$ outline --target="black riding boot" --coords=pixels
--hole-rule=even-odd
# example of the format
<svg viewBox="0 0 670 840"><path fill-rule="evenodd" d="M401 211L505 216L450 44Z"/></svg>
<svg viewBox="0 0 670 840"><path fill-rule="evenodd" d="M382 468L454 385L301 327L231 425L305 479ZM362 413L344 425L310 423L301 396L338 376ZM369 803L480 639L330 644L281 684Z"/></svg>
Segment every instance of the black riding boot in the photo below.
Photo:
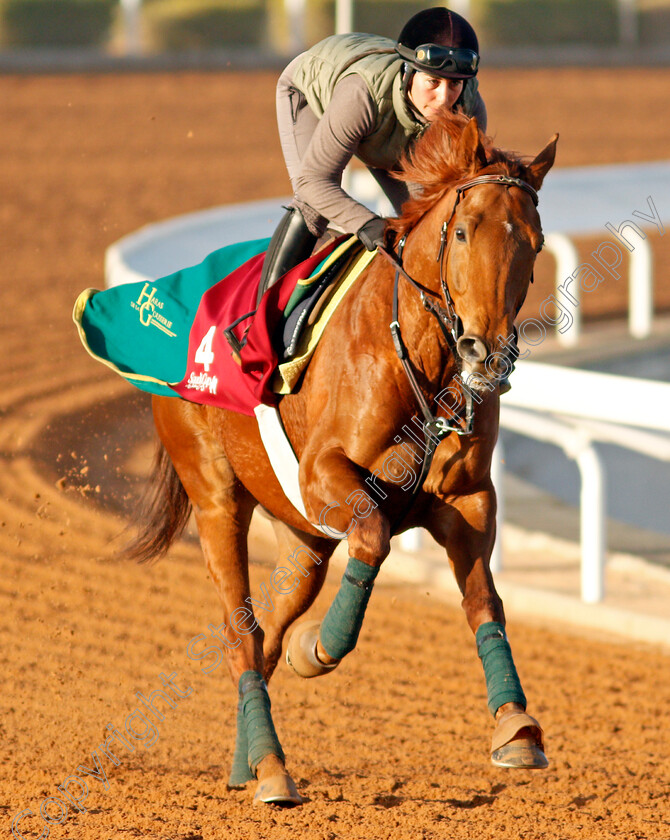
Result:
<svg viewBox="0 0 670 840"><path fill-rule="evenodd" d="M285 273L310 256L317 240L316 236L310 232L301 212L296 208L288 208L276 229L270 242L263 265L261 278L258 291L257 305L259 305L263 294Z"/></svg>

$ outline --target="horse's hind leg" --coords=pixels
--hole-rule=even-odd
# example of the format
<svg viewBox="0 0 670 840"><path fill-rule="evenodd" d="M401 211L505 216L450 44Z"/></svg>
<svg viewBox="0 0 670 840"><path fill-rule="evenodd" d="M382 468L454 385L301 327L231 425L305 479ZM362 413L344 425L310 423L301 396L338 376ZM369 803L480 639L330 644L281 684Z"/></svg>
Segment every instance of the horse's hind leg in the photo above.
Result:
<svg viewBox="0 0 670 840"><path fill-rule="evenodd" d="M495 766L528 769L544 769L548 764L544 751L542 728L537 721L526 713L526 700L506 635L503 605L496 591L489 566L489 560L495 536L495 498L492 488L457 499L452 499L433 516L430 529L435 539L445 547L463 598L462 604L469 624L475 636L478 654L482 662L486 679L489 709L497 722L492 741L491 758Z"/></svg>
<svg viewBox="0 0 670 840"><path fill-rule="evenodd" d="M228 667L233 681L239 692L237 746L231 782L242 783L256 777L259 783L255 800L285 804L299 804L301 799L285 767L284 754L276 734L271 714L269 697L264 679L263 632L250 608L250 592L248 571L247 534L255 502L236 478L219 443L212 434L206 422L206 408L169 399L155 399L154 414L156 426L193 506L205 560L222 605L223 622L219 628L209 627L225 649Z"/></svg>
<svg viewBox="0 0 670 840"><path fill-rule="evenodd" d="M297 530L278 520L274 520L273 525L278 544L278 559L276 567L271 576L274 591L273 606L266 619L261 619L265 633L264 646L265 677L268 682L281 655L283 638L289 626L308 610L321 590L327 571L329 559L337 544L334 540L313 536Z"/></svg>

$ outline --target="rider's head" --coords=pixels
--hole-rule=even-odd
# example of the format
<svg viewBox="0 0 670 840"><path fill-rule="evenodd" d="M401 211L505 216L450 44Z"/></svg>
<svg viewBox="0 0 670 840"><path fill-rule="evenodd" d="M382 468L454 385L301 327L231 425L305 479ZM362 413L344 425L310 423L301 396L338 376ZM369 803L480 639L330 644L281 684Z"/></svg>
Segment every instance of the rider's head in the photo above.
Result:
<svg viewBox="0 0 670 840"><path fill-rule="evenodd" d="M478 39L471 25L460 15L443 7L435 7L421 11L413 16L402 29L396 47L397 52L405 61L403 68L403 91L408 102L428 121L432 121L440 110L452 107L461 95L465 80L472 78L477 74L479 59Z"/></svg>

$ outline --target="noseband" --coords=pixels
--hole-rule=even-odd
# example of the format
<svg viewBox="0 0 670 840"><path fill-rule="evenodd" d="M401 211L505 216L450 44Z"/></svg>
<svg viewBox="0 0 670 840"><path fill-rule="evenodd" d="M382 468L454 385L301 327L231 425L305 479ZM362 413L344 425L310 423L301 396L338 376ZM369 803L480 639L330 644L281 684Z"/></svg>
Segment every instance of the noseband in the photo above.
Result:
<svg viewBox="0 0 670 840"><path fill-rule="evenodd" d="M397 252L383 248L377 249L395 266L395 277L393 301L393 314L390 328L394 346L424 417L423 427L426 444L421 474L414 488L413 497L418 493L428 473L434 452L438 444L452 432L462 436L471 434L474 422L474 412L471 392L466 387L464 426L453 425L444 417L436 417L431 410L417 380L401 334L398 299L399 281L401 275L418 291L424 308L436 318L447 343L454 357L458 358L457 343L463 332L462 322L457 313L449 289L444 267L448 250L448 230L460 201L466 191L480 185L497 185L505 187L518 187L530 195L536 207L538 203L538 194L532 186L523 180L502 174L490 174L474 178L456 187L456 198L449 217L442 225L437 260L440 264L440 281L441 295L429 289L410 276L403 267L402 257L405 241L404 235L398 244Z"/></svg>

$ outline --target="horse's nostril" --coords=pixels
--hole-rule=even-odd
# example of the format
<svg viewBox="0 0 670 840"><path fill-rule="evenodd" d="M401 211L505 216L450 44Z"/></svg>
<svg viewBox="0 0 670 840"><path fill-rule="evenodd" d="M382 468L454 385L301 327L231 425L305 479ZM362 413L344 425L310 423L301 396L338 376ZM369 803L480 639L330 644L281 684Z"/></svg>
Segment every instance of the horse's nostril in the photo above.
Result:
<svg viewBox="0 0 670 840"><path fill-rule="evenodd" d="M471 363L482 362L486 359L488 352L486 345L483 340L475 336L469 336L465 335L458 339L457 346L458 353L463 360Z"/></svg>

